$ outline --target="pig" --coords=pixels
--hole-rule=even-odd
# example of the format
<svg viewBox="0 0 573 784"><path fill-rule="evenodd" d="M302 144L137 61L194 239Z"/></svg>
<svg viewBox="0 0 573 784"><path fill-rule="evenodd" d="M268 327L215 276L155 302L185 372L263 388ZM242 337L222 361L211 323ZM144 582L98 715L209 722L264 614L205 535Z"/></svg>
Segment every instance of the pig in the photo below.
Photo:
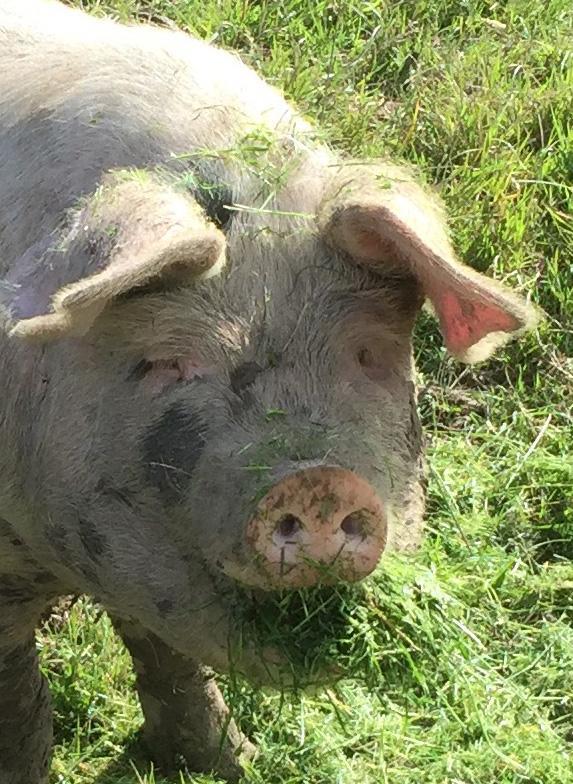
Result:
<svg viewBox="0 0 573 784"><path fill-rule="evenodd" d="M456 260L439 200L418 184L414 173L389 161L352 160L326 146L315 129L235 55L176 31L98 19L50 0L0 0L0 784L46 784L52 740L49 692L38 668L34 634L45 608L63 594L89 594L102 604L132 655L149 751L164 771L184 762L193 771L210 771L235 782L253 748L231 718L212 673L233 670L260 684L281 681L281 661L276 651L259 651L240 637L236 619L244 595L366 578L385 551L408 550L420 540L424 509L424 462L412 354L412 328L424 301L435 311L447 350L464 363L484 360L506 340L534 326L538 312L525 300Z"/></svg>

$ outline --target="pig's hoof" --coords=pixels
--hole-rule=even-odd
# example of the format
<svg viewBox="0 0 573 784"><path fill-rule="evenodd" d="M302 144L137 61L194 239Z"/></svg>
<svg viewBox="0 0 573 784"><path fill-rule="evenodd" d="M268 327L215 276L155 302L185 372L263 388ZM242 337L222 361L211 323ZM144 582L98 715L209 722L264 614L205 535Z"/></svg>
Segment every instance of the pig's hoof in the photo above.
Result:
<svg viewBox="0 0 573 784"><path fill-rule="evenodd" d="M183 769L196 773L214 773L231 784L240 780L244 773L242 763L253 758L257 748L244 736L238 736L232 731L231 738L227 737L225 741L215 749L207 749L198 744L163 735L159 737L145 734L145 741L154 762L162 773L167 774Z"/></svg>
<svg viewBox="0 0 573 784"><path fill-rule="evenodd" d="M242 763L253 758L256 748L248 739L244 737L240 746L233 750L229 749L221 752L219 759L216 765L213 769L217 774L229 782L238 782L242 777L244 772Z"/></svg>

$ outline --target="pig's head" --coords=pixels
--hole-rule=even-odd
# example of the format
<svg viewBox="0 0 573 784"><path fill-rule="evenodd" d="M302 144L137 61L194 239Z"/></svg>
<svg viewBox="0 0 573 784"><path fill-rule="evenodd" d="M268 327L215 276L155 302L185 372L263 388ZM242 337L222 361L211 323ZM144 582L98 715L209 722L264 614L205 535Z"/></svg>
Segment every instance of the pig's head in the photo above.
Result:
<svg viewBox="0 0 573 784"><path fill-rule="evenodd" d="M79 211L59 246L24 260L14 278L10 306L13 335L41 339L42 347L29 345L36 362L23 363L36 386L29 405L39 407L32 468L42 485L33 498L48 524L47 545L60 561L119 614L132 615L176 647L225 667L224 656L210 653L207 641L218 623L227 629L238 584L267 590L362 578L373 570L384 550L411 547L420 538L423 510L422 444L416 404L411 344L413 323L425 297L433 303L447 347L464 362L485 358L503 340L532 324L536 315L522 300L455 260L438 209L402 171L381 167L341 168L325 185L322 202L308 220L282 218L279 231L254 231L247 215L229 212L224 227L205 220L190 195L156 181L113 178ZM222 274L203 281L206 271L219 268L225 243L229 260Z"/></svg>

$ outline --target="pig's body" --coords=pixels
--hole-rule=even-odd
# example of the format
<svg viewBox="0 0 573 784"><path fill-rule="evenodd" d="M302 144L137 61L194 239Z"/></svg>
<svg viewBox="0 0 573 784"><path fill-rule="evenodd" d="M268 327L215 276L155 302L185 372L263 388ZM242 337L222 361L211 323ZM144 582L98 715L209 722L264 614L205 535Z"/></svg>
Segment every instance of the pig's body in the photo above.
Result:
<svg viewBox="0 0 573 784"><path fill-rule="evenodd" d="M333 153L312 141L310 129L273 90L234 57L181 34L96 20L55 3L0 0L0 271L5 330L0 341L0 784L39 784L46 780L50 741L49 699L36 667L33 630L47 604L62 593L83 592L96 596L112 615L135 660L149 743L166 768L181 755L196 769L215 768L230 779L237 776L241 737L232 722L223 748L218 741L227 710L199 662L225 671L232 662L250 677L265 679L268 667L250 649L230 653L237 582L268 589L316 583L328 564L337 579L357 579L372 570L383 548L407 548L419 539L423 514L422 455L411 362L411 328L424 294L432 300L449 347L461 357L528 324L527 306L454 262L436 207L394 168L339 167ZM208 267L219 270L226 245L227 270L211 280L195 282Z"/></svg>

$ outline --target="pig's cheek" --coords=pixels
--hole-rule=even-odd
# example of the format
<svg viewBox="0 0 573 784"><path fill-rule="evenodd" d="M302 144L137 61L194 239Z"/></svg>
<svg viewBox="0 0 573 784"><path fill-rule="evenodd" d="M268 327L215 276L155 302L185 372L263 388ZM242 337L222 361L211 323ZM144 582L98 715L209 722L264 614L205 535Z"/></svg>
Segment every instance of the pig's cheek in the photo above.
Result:
<svg viewBox="0 0 573 784"><path fill-rule="evenodd" d="M202 419L190 406L178 403L166 409L159 419L150 427L144 439L143 450L143 458L147 475L150 481L160 492L168 503L177 503L185 493L191 481L195 468L201 457L205 446L205 427Z"/></svg>

